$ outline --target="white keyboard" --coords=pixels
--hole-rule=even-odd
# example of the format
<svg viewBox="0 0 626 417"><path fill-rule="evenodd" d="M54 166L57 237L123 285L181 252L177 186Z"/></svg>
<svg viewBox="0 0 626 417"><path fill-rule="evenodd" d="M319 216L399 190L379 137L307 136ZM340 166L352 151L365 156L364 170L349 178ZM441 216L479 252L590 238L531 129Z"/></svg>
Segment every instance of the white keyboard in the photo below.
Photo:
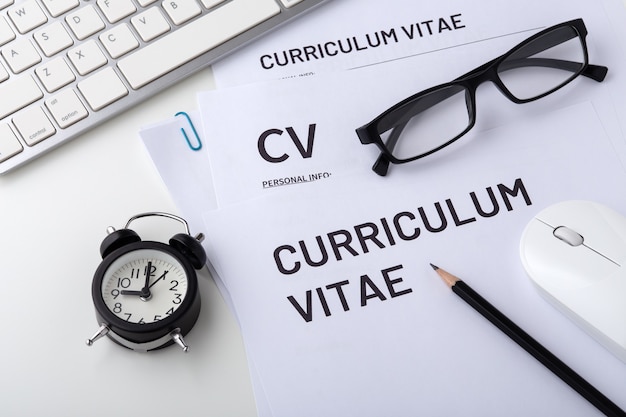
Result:
<svg viewBox="0 0 626 417"><path fill-rule="evenodd" d="M325 0L0 0L0 173L5 173L60 145L202 68L275 27L288 21Z"/></svg>

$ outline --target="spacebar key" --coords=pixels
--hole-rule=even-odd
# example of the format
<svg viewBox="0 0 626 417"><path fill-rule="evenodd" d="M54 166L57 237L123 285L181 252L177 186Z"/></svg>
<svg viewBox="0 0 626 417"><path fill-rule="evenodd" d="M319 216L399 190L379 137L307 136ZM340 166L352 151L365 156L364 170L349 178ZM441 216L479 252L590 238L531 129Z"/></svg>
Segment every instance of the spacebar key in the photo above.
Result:
<svg viewBox="0 0 626 417"><path fill-rule="evenodd" d="M266 20L280 12L280 8L274 0L234 0L211 12L197 19L166 36L152 43L133 54L118 61L118 67L133 89L139 88L232 38L244 31Z"/></svg>

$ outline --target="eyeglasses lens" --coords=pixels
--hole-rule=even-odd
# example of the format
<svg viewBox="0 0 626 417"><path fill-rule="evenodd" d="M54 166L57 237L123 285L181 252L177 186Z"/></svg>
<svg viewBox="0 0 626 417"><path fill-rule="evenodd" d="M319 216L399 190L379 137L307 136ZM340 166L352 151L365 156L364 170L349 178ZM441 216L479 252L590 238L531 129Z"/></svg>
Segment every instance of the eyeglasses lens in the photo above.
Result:
<svg viewBox="0 0 626 417"><path fill-rule="evenodd" d="M380 135L387 148L397 158L401 160L410 158L428 153L440 147L467 130L469 124L468 105L469 95L463 86L451 85L428 93L398 109L380 122L379 126L384 130ZM403 115L400 119L396 121L397 115Z"/></svg>
<svg viewBox="0 0 626 417"><path fill-rule="evenodd" d="M571 26L557 28L522 46L511 54L499 65L497 70L499 78L512 95L520 100L530 100L552 92L576 77L584 67L586 63L584 48L578 32Z"/></svg>
<svg viewBox="0 0 626 417"><path fill-rule="evenodd" d="M442 148L468 131L472 122L473 113L470 93L465 86L457 84L447 84L424 92L389 112L377 123L377 129L386 148L396 158L401 161L425 155ZM529 42L524 43L510 53L498 66L496 71L500 80L504 86L513 96L522 101L531 100L553 92L577 76L587 64L585 48L579 32L570 25L556 28Z"/></svg>

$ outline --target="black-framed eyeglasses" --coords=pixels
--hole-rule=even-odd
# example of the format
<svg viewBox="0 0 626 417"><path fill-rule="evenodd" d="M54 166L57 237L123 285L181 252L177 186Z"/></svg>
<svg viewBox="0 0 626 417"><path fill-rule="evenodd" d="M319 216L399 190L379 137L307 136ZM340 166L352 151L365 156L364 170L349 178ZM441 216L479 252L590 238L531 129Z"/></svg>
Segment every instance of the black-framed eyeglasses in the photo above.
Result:
<svg viewBox="0 0 626 417"><path fill-rule="evenodd" d="M451 144L469 131L475 124L476 113L475 94L478 86L487 81L492 81L504 95L515 103L525 103L542 98L558 90L580 75L587 77L599 82L603 81L608 71L607 67L589 64L586 40L587 30L581 18L556 25L537 33L516 46L508 52L450 82L433 87L418 93L398 103L356 131L362 144L376 144L382 151L372 169L381 176L386 176L390 163L398 164L412 161L429 155Z"/></svg>

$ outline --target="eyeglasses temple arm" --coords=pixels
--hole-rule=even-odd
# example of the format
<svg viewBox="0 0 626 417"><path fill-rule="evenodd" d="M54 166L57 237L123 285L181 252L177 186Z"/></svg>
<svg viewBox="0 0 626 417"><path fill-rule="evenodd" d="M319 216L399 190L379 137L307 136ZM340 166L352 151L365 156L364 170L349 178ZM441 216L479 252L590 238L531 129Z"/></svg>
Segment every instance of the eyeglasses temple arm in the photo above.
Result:
<svg viewBox="0 0 626 417"><path fill-rule="evenodd" d="M581 74L582 75L592 79L599 82L603 81L607 75L608 69L606 66L601 66L597 65L589 64Z"/></svg>
<svg viewBox="0 0 626 417"><path fill-rule="evenodd" d="M523 58L513 59L509 57L501 63L498 69L506 71L506 70L523 67L538 66L561 69L576 72L579 70L581 64L578 62L554 59L546 58L531 58L527 57ZM588 64L580 74L584 76L599 82L603 81L607 75L608 69L606 66ZM454 82L460 81L477 75L494 65L499 58L496 58L455 79Z"/></svg>
<svg viewBox="0 0 626 417"><path fill-rule="evenodd" d="M377 159L372 167L373 171L380 176L386 176L388 172L389 166L389 159L384 155L386 154L381 153Z"/></svg>
<svg viewBox="0 0 626 417"><path fill-rule="evenodd" d="M389 136L385 144L388 150L391 151L394 149L401 134L403 130L407 125L408 121L407 121L395 126ZM372 170L381 176L385 176L387 174L390 162L388 158L385 154L381 152L379 156L373 165Z"/></svg>

